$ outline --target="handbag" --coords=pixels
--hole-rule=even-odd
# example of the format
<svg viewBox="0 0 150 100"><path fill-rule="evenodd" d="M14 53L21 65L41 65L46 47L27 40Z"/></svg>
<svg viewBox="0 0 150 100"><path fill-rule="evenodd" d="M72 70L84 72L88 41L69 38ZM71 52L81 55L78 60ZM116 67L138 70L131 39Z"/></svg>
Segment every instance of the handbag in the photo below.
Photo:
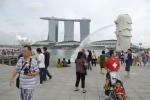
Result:
<svg viewBox="0 0 150 100"><path fill-rule="evenodd" d="M19 72L19 74L17 78L16 79L16 86L19 90L20 84L20 74L23 69L27 63L26 61Z"/></svg>

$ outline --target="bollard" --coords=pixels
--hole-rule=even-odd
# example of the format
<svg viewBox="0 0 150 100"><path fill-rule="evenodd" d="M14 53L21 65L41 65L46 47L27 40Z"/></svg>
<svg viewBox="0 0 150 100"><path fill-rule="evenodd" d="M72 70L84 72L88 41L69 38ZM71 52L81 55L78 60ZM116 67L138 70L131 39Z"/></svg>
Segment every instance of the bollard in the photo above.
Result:
<svg viewBox="0 0 150 100"><path fill-rule="evenodd" d="M4 64L4 59L2 57L2 64Z"/></svg>
<svg viewBox="0 0 150 100"><path fill-rule="evenodd" d="M11 64L11 58L7 59L9 60L9 67Z"/></svg>
<svg viewBox="0 0 150 100"><path fill-rule="evenodd" d="M0 56L0 64L2 64L2 58Z"/></svg>

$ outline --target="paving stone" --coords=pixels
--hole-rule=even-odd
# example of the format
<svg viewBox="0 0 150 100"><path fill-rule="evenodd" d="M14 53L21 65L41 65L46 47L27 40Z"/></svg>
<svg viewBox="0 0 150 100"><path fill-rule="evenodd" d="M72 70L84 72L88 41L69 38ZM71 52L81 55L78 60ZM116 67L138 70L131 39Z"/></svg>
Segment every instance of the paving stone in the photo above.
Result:
<svg viewBox="0 0 150 100"><path fill-rule="evenodd" d="M95 67L94 66L92 71L88 71L88 75L86 77L86 87L87 93L83 94L81 89L80 87L80 91L76 92L74 91L74 87L76 78L75 71L75 67L73 63L72 66L73 67L64 68L60 69L52 68L49 69L53 76L52 80L49 80L42 85L41 86L37 86L34 93L34 100L106 100L104 99L105 97L103 88L104 78L105 80L105 75L100 74L100 71L99 66ZM135 66L134 65L131 69L131 77L130 79L126 79L125 76L126 74L124 70L124 67L121 68L119 73L120 73L122 81L123 81L128 97L128 99L126 100L150 100L150 83L149 79L150 75L150 67L142 67L142 68ZM7 100L11 99L12 100L20 100L19 92L20 94L20 92L17 88L13 87L9 87L9 81L11 73L12 67L4 65L0 65L0 100Z"/></svg>

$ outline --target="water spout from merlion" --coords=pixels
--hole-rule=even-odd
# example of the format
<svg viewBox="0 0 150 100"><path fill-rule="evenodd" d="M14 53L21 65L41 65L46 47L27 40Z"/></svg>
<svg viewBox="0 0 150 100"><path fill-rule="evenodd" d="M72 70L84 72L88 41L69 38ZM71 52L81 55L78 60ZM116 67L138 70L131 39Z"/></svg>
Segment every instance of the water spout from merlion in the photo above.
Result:
<svg viewBox="0 0 150 100"><path fill-rule="evenodd" d="M72 54L71 58L71 62L74 62L76 58L79 51L81 51L81 49L84 49L89 43L94 42L89 39L94 35L98 35L98 36L102 34L101 31L102 31L109 28L114 26L114 24L110 24L112 25L107 25L98 29L90 34L81 42L79 47L77 48L76 49L74 53ZM101 40L103 39L98 39Z"/></svg>

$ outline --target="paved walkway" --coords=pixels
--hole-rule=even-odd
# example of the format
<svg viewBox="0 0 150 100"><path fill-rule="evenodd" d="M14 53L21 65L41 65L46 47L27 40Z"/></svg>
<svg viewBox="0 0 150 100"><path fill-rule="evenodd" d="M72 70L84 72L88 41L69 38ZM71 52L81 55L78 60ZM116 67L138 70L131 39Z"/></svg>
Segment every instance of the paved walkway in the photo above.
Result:
<svg viewBox="0 0 150 100"><path fill-rule="evenodd" d="M87 92L88 93L84 94L80 91L76 92L74 92L75 74L75 68L73 64L72 67L59 69L52 68L50 69L52 74L53 74L53 79L46 82L44 85L38 86L37 87L34 94L34 100L104 100L103 83L105 76L100 74L99 67L93 67L93 69L92 71L88 71L88 74L86 78L86 86ZM128 95L128 100L150 100L150 80L149 82L150 76L150 67L141 68L139 67L133 66L131 70L131 78L129 79L127 79L123 76L125 76L124 68L122 67L121 71L120 71L122 79L124 83L126 91ZM9 87L8 83L9 83L10 72L12 68L13 67L8 66L0 65L0 100L20 100L19 97L19 90L14 87Z"/></svg>

